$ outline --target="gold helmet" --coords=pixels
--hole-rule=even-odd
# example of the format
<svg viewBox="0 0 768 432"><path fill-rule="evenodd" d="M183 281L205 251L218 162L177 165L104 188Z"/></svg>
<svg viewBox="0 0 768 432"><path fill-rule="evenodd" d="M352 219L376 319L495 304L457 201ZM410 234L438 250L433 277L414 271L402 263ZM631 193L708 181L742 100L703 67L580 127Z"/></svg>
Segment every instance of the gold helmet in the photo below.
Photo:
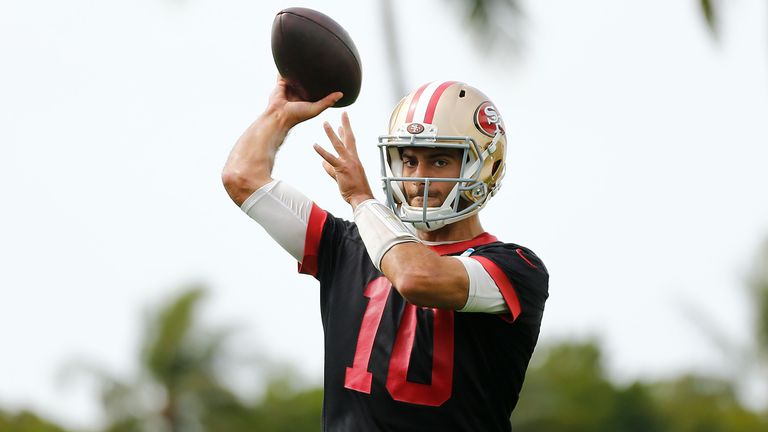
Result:
<svg viewBox="0 0 768 432"><path fill-rule="evenodd" d="M388 204L403 222L411 223L416 229L431 231L466 218L478 212L497 191L505 170L505 160L506 141L504 124L494 104L482 92L464 83L449 81L424 84L401 100L392 113L389 124L388 135L378 137L381 157L383 185ZM403 177L403 166L400 154L403 147L457 148L463 151L462 164L459 177L449 178ZM440 207L427 207L428 186L434 182L452 182L456 184ZM425 183L424 206L411 206L406 199L402 185L402 181L416 181Z"/></svg>

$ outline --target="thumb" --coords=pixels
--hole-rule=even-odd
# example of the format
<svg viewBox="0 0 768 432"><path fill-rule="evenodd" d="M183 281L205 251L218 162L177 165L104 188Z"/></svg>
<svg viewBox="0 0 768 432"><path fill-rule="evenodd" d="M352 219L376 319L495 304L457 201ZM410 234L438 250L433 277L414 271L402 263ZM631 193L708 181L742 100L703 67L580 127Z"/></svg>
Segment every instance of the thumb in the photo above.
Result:
<svg viewBox="0 0 768 432"><path fill-rule="evenodd" d="M335 92L328 95L322 99L311 104L311 108L315 115L316 115L328 108L332 106L339 100L343 97L343 92Z"/></svg>

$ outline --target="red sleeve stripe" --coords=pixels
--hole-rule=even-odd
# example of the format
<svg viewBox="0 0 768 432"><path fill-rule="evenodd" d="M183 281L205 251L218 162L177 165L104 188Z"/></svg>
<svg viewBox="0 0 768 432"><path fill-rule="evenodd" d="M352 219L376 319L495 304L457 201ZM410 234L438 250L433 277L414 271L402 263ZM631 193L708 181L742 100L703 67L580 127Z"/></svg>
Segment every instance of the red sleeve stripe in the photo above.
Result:
<svg viewBox="0 0 768 432"><path fill-rule="evenodd" d="M481 264L495 282L501 293L511 313L513 321L521 314L521 308L519 300L513 285L512 283L506 275L494 262L487 258L482 256L470 256L474 259L481 263Z"/></svg>
<svg viewBox="0 0 768 432"><path fill-rule="evenodd" d="M304 254L302 262L297 266L300 273L316 276L318 269L318 253L323 227L327 218L327 213L315 204L313 203L308 223L305 240Z"/></svg>
<svg viewBox="0 0 768 432"><path fill-rule="evenodd" d="M537 266L532 263L523 253L522 249L518 248L519 249L516 249L517 254L530 266L535 269L537 269Z"/></svg>

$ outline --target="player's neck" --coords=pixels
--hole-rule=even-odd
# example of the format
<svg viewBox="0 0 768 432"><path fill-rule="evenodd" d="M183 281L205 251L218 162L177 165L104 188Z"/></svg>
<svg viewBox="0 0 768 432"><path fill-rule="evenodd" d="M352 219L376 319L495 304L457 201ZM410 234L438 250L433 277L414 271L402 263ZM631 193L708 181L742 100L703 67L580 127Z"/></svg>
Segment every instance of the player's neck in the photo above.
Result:
<svg viewBox="0 0 768 432"><path fill-rule="evenodd" d="M458 241L469 240L483 233L484 231L480 223L479 216L476 214L468 218L448 225L433 231L417 231L418 238L425 241L435 242Z"/></svg>

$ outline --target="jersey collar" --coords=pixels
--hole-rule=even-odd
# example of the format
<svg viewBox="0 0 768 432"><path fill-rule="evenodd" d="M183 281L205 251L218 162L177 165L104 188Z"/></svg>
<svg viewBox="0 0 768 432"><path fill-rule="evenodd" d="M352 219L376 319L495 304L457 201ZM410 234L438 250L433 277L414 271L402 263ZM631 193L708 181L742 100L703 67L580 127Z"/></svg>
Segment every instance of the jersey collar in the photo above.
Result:
<svg viewBox="0 0 768 432"><path fill-rule="evenodd" d="M472 247L478 246L498 241L496 237L486 232L485 232L471 239L453 243L431 244L427 244L428 247L440 255L448 255L463 252Z"/></svg>

